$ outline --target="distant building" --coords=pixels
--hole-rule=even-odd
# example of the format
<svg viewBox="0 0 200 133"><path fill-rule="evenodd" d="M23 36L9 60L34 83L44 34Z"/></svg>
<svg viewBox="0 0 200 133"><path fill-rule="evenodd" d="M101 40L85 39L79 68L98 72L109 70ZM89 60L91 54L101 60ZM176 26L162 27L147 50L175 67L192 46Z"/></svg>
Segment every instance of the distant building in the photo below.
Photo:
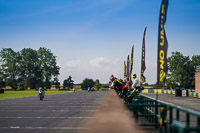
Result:
<svg viewBox="0 0 200 133"><path fill-rule="evenodd" d="M195 91L196 93L200 93L200 66L197 66L195 74Z"/></svg>

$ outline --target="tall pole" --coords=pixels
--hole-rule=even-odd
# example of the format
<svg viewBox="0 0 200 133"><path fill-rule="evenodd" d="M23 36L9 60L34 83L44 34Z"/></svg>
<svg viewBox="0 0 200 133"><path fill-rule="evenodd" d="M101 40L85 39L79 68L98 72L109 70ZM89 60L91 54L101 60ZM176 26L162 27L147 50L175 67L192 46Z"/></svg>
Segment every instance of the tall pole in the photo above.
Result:
<svg viewBox="0 0 200 133"><path fill-rule="evenodd" d="M163 85L166 79L168 69L167 62L167 54L168 44L165 31L164 26L164 25L166 21L167 12L168 4L168 0L162 0L160 11L159 21L158 34L158 54L157 58L158 56L157 65L157 94L156 98L158 99L158 88L161 86L159 85Z"/></svg>

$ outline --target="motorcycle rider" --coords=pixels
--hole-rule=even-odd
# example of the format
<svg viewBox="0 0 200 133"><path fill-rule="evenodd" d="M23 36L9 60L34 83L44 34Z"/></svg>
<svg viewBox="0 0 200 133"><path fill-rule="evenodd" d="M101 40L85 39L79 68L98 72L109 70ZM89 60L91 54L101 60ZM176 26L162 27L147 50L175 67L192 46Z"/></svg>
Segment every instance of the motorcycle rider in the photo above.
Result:
<svg viewBox="0 0 200 133"><path fill-rule="evenodd" d="M90 89L92 88L88 87L88 92L92 90Z"/></svg>
<svg viewBox="0 0 200 133"><path fill-rule="evenodd" d="M44 92L44 90L41 86L38 91L38 94L43 96L44 99L45 90Z"/></svg>
<svg viewBox="0 0 200 133"><path fill-rule="evenodd" d="M133 74L133 80L134 78L133 85L132 84L133 88L139 89L138 88L140 87L140 83L139 79L138 79L136 74Z"/></svg>
<svg viewBox="0 0 200 133"><path fill-rule="evenodd" d="M126 97L126 95L128 91L128 89L125 84L118 79L116 78L112 75L110 77L110 82L111 80L112 84L111 88L114 89L115 89L115 90L120 97L122 98Z"/></svg>
<svg viewBox="0 0 200 133"><path fill-rule="evenodd" d="M140 83L139 79L138 79L136 74L133 74L133 80L134 78L133 85L133 91L129 93L131 94L127 94L129 95L125 98L127 99L124 99L124 103L128 103L132 101L132 100L136 95L138 93L145 88L141 87L140 88Z"/></svg>
<svg viewBox="0 0 200 133"><path fill-rule="evenodd" d="M128 87L128 91L132 90L131 89L131 82L128 77L125 78L127 89Z"/></svg>

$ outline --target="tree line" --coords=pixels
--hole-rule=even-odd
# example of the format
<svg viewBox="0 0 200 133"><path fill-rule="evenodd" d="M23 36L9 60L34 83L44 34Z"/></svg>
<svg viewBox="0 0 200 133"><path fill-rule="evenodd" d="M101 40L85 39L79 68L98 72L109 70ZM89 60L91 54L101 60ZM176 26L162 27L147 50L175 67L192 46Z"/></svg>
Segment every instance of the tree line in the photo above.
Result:
<svg viewBox="0 0 200 133"><path fill-rule="evenodd" d="M98 90L102 87L104 88L108 88L109 86L109 84L101 84L99 80L100 79L96 79L95 81L92 79L86 78L82 81L81 85L80 83L82 89L87 89L89 87L93 88L91 87L93 87ZM74 83L74 81L73 81L71 76L68 77L68 78L64 80L63 85L64 88L71 88L72 90Z"/></svg>
<svg viewBox="0 0 200 133"><path fill-rule="evenodd" d="M14 89L26 89L28 88L35 89L39 87L44 87L48 89L50 88L52 84L59 85L58 78L60 68L56 62L56 56L48 48L41 47L37 50L29 48L25 48L20 51L16 52L10 48L3 48L0 52L0 87L10 86ZM169 71L165 85L169 88L173 88L178 87L189 89L195 89L195 73L196 67L200 65L200 55L194 55L190 58L189 56L185 56L179 52L172 52L171 57L168 57L168 69ZM85 78L81 84L81 88L95 87L97 89L104 86L101 85L98 79L94 81L91 79ZM64 87L73 88L74 82L71 76L63 82ZM109 86L107 85L104 87L106 88Z"/></svg>
<svg viewBox="0 0 200 133"><path fill-rule="evenodd" d="M36 50L29 48L25 48L20 51L15 52L15 51L10 48L3 48L0 52L0 76L1 86L10 86L14 89L26 89L28 88L35 89L39 87L43 87L47 88L47 89L51 87L51 83L53 78L57 78L59 74L60 67L57 65L56 60L56 56L49 49L42 47L41 47L37 50Z"/></svg>
<svg viewBox="0 0 200 133"><path fill-rule="evenodd" d="M52 84L57 86L55 87L59 87L60 83L58 79L59 72L60 68L57 64L56 61L56 56L50 51L52 50L42 47L41 47L37 50L36 50L29 48L25 48L20 51L17 51L17 52L10 48L3 48L0 52L0 88L2 87L9 86L13 89L17 90L23 90L28 88L32 89L36 89L40 87L45 87L46 89L50 89ZM96 87L94 88L98 89L103 85L101 85L99 80L98 79L94 81L93 79L85 78L81 84L81 88ZM73 88L74 82L71 76L68 77L68 78L63 81L63 87L66 88Z"/></svg>

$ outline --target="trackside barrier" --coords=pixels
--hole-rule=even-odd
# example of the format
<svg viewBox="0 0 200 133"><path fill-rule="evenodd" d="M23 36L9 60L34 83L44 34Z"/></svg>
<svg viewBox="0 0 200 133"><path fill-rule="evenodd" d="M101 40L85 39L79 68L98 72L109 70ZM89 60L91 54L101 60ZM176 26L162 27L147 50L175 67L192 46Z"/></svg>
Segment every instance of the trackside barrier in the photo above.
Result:
<svg viewBox="0 0 200 133"><path fill-rule="evenodd" d="M158 94L164 93L165 94L175 95L175 90L171 90L157 89L145 89L141 92L144 94L145 93L157 93L158 91ZM191 97L196 98L200 98L200 93L196 93L195 90L187 89L188 91L188 96Z"/></svg>
<svg viewBox="0 0 200 133"><path fill-rule="evenodd" d="M155 128L160 130L160 133L191 133L189 132L195 133L200 133L200 112L195 111L185 108L164 102L141 94L139 94L135 99L133 103L127 104L128 108L133 112L137 123L138 122L140 117L145 117L148 121L148 123L143 123L138 125L145 126L154 126Z"/></svg>
<svg viewBox="0 0 200 133"><path fill-rule="evenodd" d="M141 93L157 93L158 91L159 94L164 93L164 90L162 89L145 89L141 91L143 92Z"/></svg>
<svg viewBox="0 0 200 133"><path fill-rule="evenodd" d="M189 92L189 96L192 97L196 98L200 98L200 93L193 92Z"/></svg>
<svg viewBox="0 0 200 133"><path fill-rule="evenodd" d="M169 94L175 94L175 90L171 90L157 89L145 89L141 92L144 93L157 93L157 91L160 95L162 93Z"/></svg>

